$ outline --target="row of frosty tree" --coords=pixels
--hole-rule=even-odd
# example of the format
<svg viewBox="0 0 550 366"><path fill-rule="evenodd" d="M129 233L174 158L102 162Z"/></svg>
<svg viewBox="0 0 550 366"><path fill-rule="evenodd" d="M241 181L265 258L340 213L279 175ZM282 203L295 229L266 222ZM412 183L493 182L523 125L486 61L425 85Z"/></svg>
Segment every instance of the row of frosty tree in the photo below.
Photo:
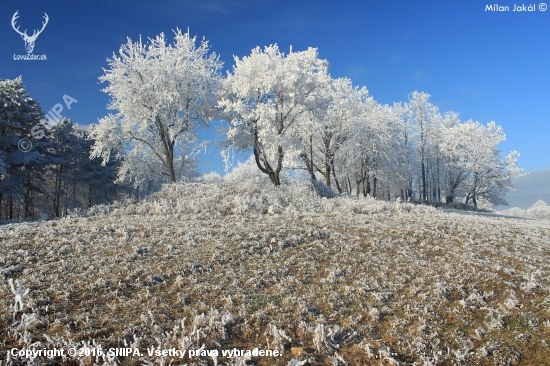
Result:
<svg viewBox="0 0 550 366"><path fill-rule="evenodd" d="M378 104L369 96L366 88L355 87L348 78L332 79L328 72L328 61L319 59L317 49L312 48L299 52L282 53L276 45L253 49L249 57L235 58L233 69L223 78L221 74L222 62L210 50L206 40L196 47L196 39L176 30L174 44L168 44L163 34L145 44L141 41L134 43L130 40L108 61L110 67L99 80L110 84L103 90L112 97L109 108L118 112L104 118L90 129L95 142L92 155L108 161L113 152L125 158L120 174L124 177L131 176L139 183L153 171L167 176L172 183L181 178L197 147L196 129L217 118L228 122L222 153L227 164L232 152L252 152L255 165L275 185L281 185L281 173L286 169L304 169L312 180L323 179L325 183L341 192L369 195L382 198L451 203L460 199L475 206L481 201L495 204L502 203L505 192L511 188L510 177L524 174L517 166L518 153L514 151L504 158L497 147L505 138L502 128L491 122L486 126L473 121L461 122L456 112L442 114L429 102L429 94L412 92L407 103L397 103L392 106Z"/></svg>
<svg viewBox="0 0 550 366"><path fill-rule="evenodd" d="M196 152L207 144L199 140L196 129L209 126L213 118L227 121L222 153L227 164L233 152L251 152L257 169L275 185L280 185L282 174L290 170L303 170L311 180L321 180L342 193L369 195L377 198L410 200L433 203L460 201L477 206L478 202L501 203L507 190L511 189L510 177L524 174L517 166L517 151L503 157L497 147L505 138L502 128L492 122L485 126L473 121L461 122L456 112L442 114L430 103L428 93L411 92L408 102L389 106L376 103L365 88L355 87L348 78L333 79L328 72L328 62L319 58L316 48L283 54L276 45L253 49L249 57L235 58L233 69L223 78L221 71L223 65L204 39L198 46L196 38L176 30L173 44L168 44L163 34L145 43L128 41L111 60L100 81L109 83L104 90L112 98L108 108L115 111L90 127L86 139L94 167L99 159L112 168L117 166L119 181L132 183L137 189L164 181L175 182L196 173ZM12 148L13 156L0 153L0 189L6 191L6 159L17 162L20 175L30 169L38 176L39 169L30 167L31 153L19 153ZM32 200L25 197L32 180L12 181L9 196L18 189L26 208ZM91 181L82 173L75 174L82 163L74 161L72 185L82 176L82 188ZM14 132L9 143L13 148L16 139L30 134L28 129ZM40 145L47 145L47 139L38 143L33 152L40 155ZM71 169L57 166L57 170L66 172ZM53 192L69 191L55 188Z"/></svg>

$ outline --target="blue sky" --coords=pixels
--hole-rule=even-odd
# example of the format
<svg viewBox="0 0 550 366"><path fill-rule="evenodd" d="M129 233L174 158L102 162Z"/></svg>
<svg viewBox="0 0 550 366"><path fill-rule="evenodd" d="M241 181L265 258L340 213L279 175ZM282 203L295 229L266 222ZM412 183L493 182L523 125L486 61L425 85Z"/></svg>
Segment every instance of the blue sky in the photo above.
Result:
<svg viewBox="0 0 550 366"><path fill-rule="evenodd" d="M97 81L107 60L126 40L153 37L163 32L171 36L174 28L190 29L192 35L206 38L225 63L226 70L233 66L233 55L241 57L249 54L252 48L277 43L281 49L299 51L311 46L319 49L320 56L330 62L330 72L333 77L349 76L357 86L365 86L378 102L386 104L407 100L408 93L417 90L432 94L431 101L443 112L450 110L459 112L462 120L473 119L485 124L492 120L503 126L508 139L500 146L505 154L514 149L520 152L520 166L529 171L550 168L550 43L550 12L485 12L485 3L478 1L312 1L214 0L192 1L161 0L157 1L0 1L0 78L14 78L22 74L27 89L46 111L61 101L64 93L79 101L61 113L84 127L107 114L108 96L100 91L104 86ZM22 39L11 27L11 18L18 9L20 30L40 28L44 12L49 15L49 23L36 42L33 54L47 54L47 61L13 61L13 54L26 54ZM223 172L223 161L213 148L210 154L203 156L202 170ZM502 1L500 5L515 6L512 1ZM216 138L211 131L202 133L211 139Z"/></svg>

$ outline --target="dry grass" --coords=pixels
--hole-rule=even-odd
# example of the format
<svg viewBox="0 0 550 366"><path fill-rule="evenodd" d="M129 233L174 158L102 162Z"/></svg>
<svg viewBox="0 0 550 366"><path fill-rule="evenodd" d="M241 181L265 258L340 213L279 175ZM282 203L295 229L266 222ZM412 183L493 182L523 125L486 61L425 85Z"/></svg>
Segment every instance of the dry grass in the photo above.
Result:
<svg viewBox="0 0 550 366"><path fill-rule="evenodd" d="M222 185L189 185L168 188L144 202L95 208L87 217L75 216L55 221L0 226L0 266L6 278L0 286L0 339L6 351L11 348L66 347L87 342L107 348L134 345L145 351L148 346L185 349L277 348L284 352L283 358L254 358L246 364L269 365L329 364L368 365L411 364L422 365L550 365L550 302L548 273L550 268L550 222L485 214L442 212L429 207L344 198L321 199L304 185L277 190L267 186ZM112 359L76 358L55 359L62 364L120 363L125 364L181 364L181 359L144 356ZM13 312L14 297L6 279L19 279L31 292L24 297L24 311ZM215 363L211 357L184 359L189 364L206 365ZM217 363L236 366L240 360L219 357ZM307 348L308 352L292 355L291 347ZM20 364L26 360L11 358L11 363Z"/></svg>

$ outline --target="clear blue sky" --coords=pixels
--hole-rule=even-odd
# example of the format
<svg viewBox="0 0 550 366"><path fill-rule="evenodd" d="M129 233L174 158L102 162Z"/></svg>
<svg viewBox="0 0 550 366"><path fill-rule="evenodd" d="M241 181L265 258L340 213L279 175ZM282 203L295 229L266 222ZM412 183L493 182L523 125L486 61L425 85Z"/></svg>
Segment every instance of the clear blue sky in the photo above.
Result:
<svg viewBox="0 0 550 366"><path fill-rule="evenodd" d="M108 98L98 81L107 60L129 37L136 41L140 35L145 39L163 32L171 36L174 28L190 29L192 35L204 36L229 70L233 64L233 55L247 56L253 47L277 43L281 49L300 51L310 46L319 48L320 56L330 62L330 72L333 77L349 76L358 86L365 86L378 102L386 104L407 100L407 93L417 90L432 94L431 101L443 112L450 110L458 111L462 120L473 119L485 124L492 120L503 126L508 140L500 146L505 153L516 149L521 153L519 165L528 171L550 168L550 12L485 12L485 3L473 0L441 1L320 1L208 0L178 1L174 0L146 1L0 1L0 78L14 78L22 74L27 89L46 111L61 101L65 93L79 101L61 114L85 127L109 113L106 108ZM22 38L11 28L11 18L18 9L20 30L40 28L44 12L49 15L49 23L36 42L33 54L47 54L47 61L14 61L13 54L26 54ZM221 157L214 151L203 157L202 171L224 171ZM515 7L510 0L498 4ZM211 140L215 134L207 132Z"/></svg>

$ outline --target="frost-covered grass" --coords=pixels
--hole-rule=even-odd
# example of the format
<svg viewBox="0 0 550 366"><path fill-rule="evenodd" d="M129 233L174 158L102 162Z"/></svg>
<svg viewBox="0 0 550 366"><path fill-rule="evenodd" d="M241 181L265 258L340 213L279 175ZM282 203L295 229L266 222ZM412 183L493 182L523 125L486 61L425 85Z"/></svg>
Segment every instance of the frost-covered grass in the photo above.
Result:
<svg viewBox="0 0 550 366"><path fill-rule="evenodd" d="M317 196L306 184L277 189L269 185L225 184L191 184L168 187L144 201L97 207L85 214L60 220L0 226L0 269L5 277L0 286L0 343L3 349L99 344L103 347L139 346L144 354L147 346L185 349L276 348L285 352L282 358L252 358L247 364L270 365L328 364L341 365L451 365L550 364L550 221L496 215L439 211L431 207L340 197L328 199ZM147 357L100 359L91 358L57 359L62 364L120 363L125 364L182 364L180 359ZM191 365L244 365L244 360L205 357L184 360Z"/></svg>

